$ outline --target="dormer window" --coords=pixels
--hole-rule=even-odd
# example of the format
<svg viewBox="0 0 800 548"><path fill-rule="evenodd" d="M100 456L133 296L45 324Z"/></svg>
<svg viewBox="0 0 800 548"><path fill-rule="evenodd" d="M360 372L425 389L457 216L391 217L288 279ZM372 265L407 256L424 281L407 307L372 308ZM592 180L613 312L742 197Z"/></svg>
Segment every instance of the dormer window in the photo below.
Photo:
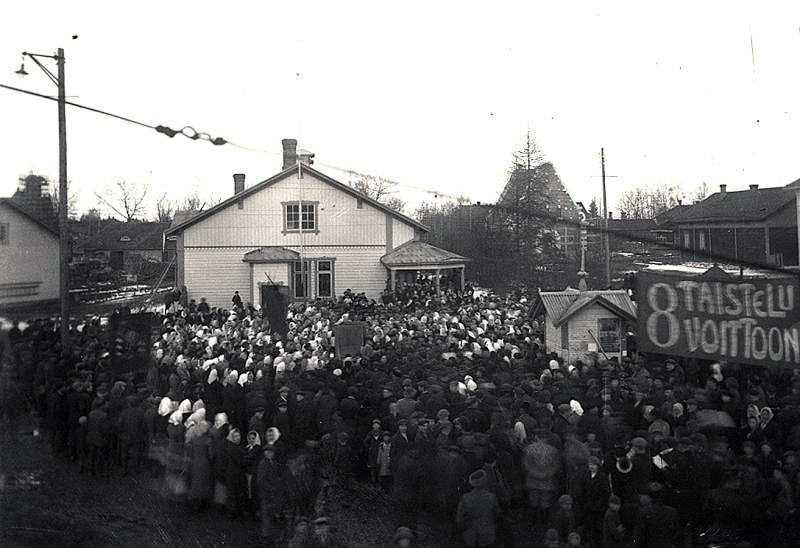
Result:
<svg viewBox="0 0 800 548"><path fill-rule="evenodd" d="M130 242L131 240L132 239L128 236L122 236L119 241L122 242Z"/></svg>

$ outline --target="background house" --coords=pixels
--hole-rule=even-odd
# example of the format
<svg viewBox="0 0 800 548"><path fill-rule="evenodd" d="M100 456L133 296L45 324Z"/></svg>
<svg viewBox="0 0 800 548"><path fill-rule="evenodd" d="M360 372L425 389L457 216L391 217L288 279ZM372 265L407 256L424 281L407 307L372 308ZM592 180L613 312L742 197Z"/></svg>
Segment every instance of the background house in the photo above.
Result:
<svg viewBox="0 0 800 548"><path fill-rule="evenodd" d="M170 222L147 222L139 221L123 222L110 219L102 221L101 229L95 234L89 237L82 245L83 256L87 259L100 259L106 262L113 270L121 270L128 274L139 274L144 263L157 263L168 262L174 254L174 249L171 253L166 249L163 232L169 228Z"/></svg>
<svg viewBox="0 0 800 548"><path fill-rule="evenodd" d="M695 204L673 208L658 226L660 230L671 229L674 244L682 249L686 258L702 257L706 252L719 257L780 266L798 266L798 235L796 191L800 189L800 179L783 187L761 188L756 184L750 185L749 190L727 191L727 185L720 185L720 191Z"/></svg>
<svg viewBox="0 0 800 548"><path fill-rule="evenodd" d="M314 169L306 163L312 156L297 154L295 139L284 139L284 170L268 179L246 189L243 174L234 175L234 196L169 228L164 235L176 240L178 287L185 287L189 300L205 297L212 306L230 306L234 291L239 291L244 301L263 304L272 291L279 291L294 300L334 297L349 289L376 299L391 283L390 269L400 269L394 262L387 267L381 260L406 243L416 240L430 252L425 254L418 246L413 249L418 257L441 256L442 250L421 241L428 228ZM430 270L431 264L411 264L404 261L401 269ZM463 261L457 265L449 262L436 265L440 268L463 268Z"/></svg>
<svg viewBox="0 0 800 548"><path fill-rule="evenodd" d="M51 302L58 299L60 279L59 268L59 234L52 203L45 193L45 179L35 176L30 176L23 179L24 186L10 198L0 198L0 310L26 304Z"/></svg>

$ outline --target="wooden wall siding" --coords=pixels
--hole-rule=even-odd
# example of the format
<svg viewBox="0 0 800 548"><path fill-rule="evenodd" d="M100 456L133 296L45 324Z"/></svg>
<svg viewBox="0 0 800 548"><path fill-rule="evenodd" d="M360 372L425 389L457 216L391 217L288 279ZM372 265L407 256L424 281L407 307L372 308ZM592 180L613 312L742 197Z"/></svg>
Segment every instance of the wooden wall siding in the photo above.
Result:
<svg viewBox="0 0 800 548"><path fill-rule="evenodd" d="M247 246L253 248L265 245L295 246L300 244L300 235L296 233L283 233L284 215L281 203L300 200L318 202L317 215L319 233L303 233L304 245L385 245L385 213L365 203L362 209L358 209L356 198L329 185L306 173L301 180L296 176L287 178L245 199L242 210L234 204L185 230L185 246ZM413 228L409 226L407 230L413 232ZM400 244L396 237L395 246Z"/></svg>
<svg viewBox="0 0 800 548"><path fill-rule="evenodd" d="M415 228L391 216L392 221L393 237L393 247L396 248L405 243L414 240L415 236Z"/></svg>
<svg viewBox="0 0 800 548"><path fill-rule="evenodd" d="M184 247L184 273L189 299L195 299L198 303L201 297L205 297L210 305L227 308L232 306L231 298L237 289L244 300L249 299L250 265L241 261L244 253L251 251L253 247L223 248L196 248Z"/></svg>
<svg viewBox="0 0 800 548"><path fill-rule="evenodd" d="M200 297L205 297L211 306L230 307L233 293L237 289L244 300L248 300L250 293L250 264L242 262L242 256L253 247L198 248L186 247L184 251L184 271L189 298L199 301ZM305 259L320 258L334 259L334 275L336 296L340 295L348 288L356 292L364 292L368 297L377 299L385 288L388 273L379 258L385 253L384 245L376 246L336 246L304 248L303 255ZM284 264L255 264L253 274L253 297L257 303L259 298L258 283L267 281L264 272L269 272L274 281L288 283L288 266ZM316 290L316 280L311 280L311 286ZM299 252L299 247L289 247Z"/></svg>
<svg viewBox="0 0 800 548"><path fill-rule="evenodd" d="M7 206L0 204L0 223L8 223L8 244L0 245L0 285L22 283L40 282L35 295L0 298L0 306L7 304L56 299L59 297L59 239L23 215Z"/></svg>
<svg viewBox="0 0 800 548"><path fill-rule="evenodd" d="M594 343L594 339L589 334L587 330L591 330L594 335L598 337L598 320L602 318L614 318L618 317L600 305L595 304L583 310L569 320L569 350L561 349L561 327L555 328L548 318L546 323L545 342L548 352L556 352L568 363L573 363L577 360L584 360L588 352L588 343ZM609 357L620 356L620 353L605 352ZM622 328L624 330L624 320Z"/></svg>

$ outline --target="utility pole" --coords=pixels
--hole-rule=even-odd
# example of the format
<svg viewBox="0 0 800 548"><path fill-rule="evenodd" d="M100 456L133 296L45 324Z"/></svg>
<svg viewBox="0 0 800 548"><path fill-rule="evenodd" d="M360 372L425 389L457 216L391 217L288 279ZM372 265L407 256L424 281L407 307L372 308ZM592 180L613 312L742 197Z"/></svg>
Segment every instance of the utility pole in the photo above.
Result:
<svg viewBox="0 0 800 548"><path fill-rule="evenodd" d="M59 148L59 235L60 239L59 254L60 296L60 310L61 320L60 329L62 353L66 351L69 346L69 264L69 246L70 242L68 221L67 158L65 100L65 56L63 48L58 48L57 56L58 116Z"/></svg>
<svg viewBox="0 0 800 548"><path fill-rule="evenodd" d="M606 286L609 290L611 287L611 270L610 245L608 227L608 213L607 204L606 181L605 163L604 156L604 148L601 147L601 168L602 188L603 210L603 233L605 256L605 264Z"/></svg>

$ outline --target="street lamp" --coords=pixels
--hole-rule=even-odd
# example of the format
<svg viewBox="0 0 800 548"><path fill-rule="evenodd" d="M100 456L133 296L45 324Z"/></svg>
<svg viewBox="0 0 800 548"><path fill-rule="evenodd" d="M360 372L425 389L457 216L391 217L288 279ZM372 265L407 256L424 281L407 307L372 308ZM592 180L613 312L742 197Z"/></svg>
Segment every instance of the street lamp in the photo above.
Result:
<svg viewBox="0 0 800 548"><path fill-rule="evenodd" d="M58 121L59 143L59 207L58 211L59 235L60 310L61 321L60 330L62 353L69 347L69 271L68 267L69 241L67 182L67 161L65 104L65 57L63 48L58 48L56 55L37 54L26 52L22 53L24 59L26 55L39 67L58 88ZM55 76L39 59L56 60L57 72ZM24 76L28 75L23 62L20 68L14 73Z"/></svg>

